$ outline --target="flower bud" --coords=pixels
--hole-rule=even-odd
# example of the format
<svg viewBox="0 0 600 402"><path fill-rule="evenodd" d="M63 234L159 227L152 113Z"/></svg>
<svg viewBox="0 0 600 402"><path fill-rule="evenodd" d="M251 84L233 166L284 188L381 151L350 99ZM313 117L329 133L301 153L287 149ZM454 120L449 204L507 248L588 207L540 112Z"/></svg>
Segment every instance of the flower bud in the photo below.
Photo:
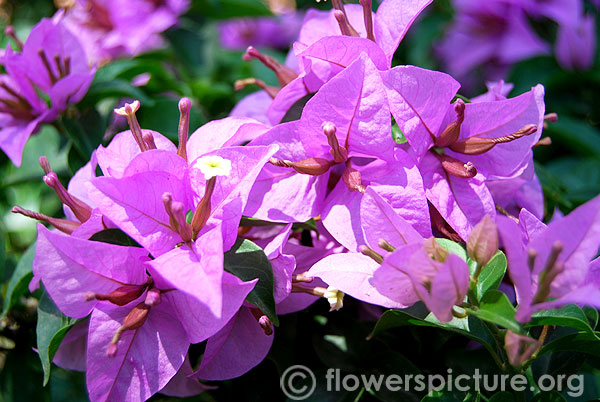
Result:
<svg viewBox="0 0 600 402"><path fill-rule="evenodd" d="M187 161L187 150L186 150L189 132L189 123L191 106L191 102L189 98L184 97L180 100L178 105L180 113L180 118L178 128L178 149L177 154Z"/></svg>
<svg viewBox="0 0 600 402"><path fill-rule="evenodd" d="M360 3L363 9L363 14L366 32L367 32L367 38L375 42L373 24L372 1L373 0L360 0Z"/></svg>
<svg viewBox="0 0 600 402"><path fill-rule="evenodd" d="M471 178L477 175L477 170L471 161L465 163L451 156L434 152L441 164L443 169L448 173L454 176L461 178Z"/></svg>
<svg viewBox="0 0 600 402"><path fill-rule="evenodd" d="M323 158L309 158L296 162L271 158L269 162L270 163L276 166L283 167L290 167L294 169L297 173L312 175L317 176L326 173L329 169L334 163L333 162Z"/></svg>
<svg viewBox="0 0 600 402"><path fill-rule="evenodd" d="M132 134L139 148L143 152L149 150L144 140L142 130L136 117L136 113L139 109L140 105L140 100L136 100L130 104L126 103L123 107L114 109L114 113L118 115L126 117Z"/></svg>
<svg viewBox="0 0 600 402"><path fill-rule="evenodd" d="M273 99L276 97L280 90L280 88L275 87L267 85L264 81L250 77L252 78L241 79L234 82L234 90L239 91L249 85L254 85L265 91Z"/></svg>
<svg viewBox="0 0 600 402"><path fill-rule="evenodd" d="M454 108L456 113L456 120L448 125L439 136L435 138L435 147L446 147L455 143L459 139L461 126L464 120L465 102L461 99L457 99L454 104Z"/></svg>
<svg viewBox="0 0 600 402"><path fill-rule="evenodd" d="M249 46L243 56L243 61L249 61L253 59L257 59L274 72L281 87L283 87L298 77L298 74L288 67L280 63L275 59L271 56L265 55L260 52L254 47Z"/></svg>
<svg viewBox="0 0 600 402"><path fill-rule="evenodd" d="M141 296L144 291L147 287L144 285L123 285L108 294L102 294L90 292L85 295L86 301L97 300L104 301L108 301L114 304L119 306L123 306L131 302Z"/></svg>
<svg viewBox="0 0 600 402"><path fill-rule="evenodd" d="M44 183L53 189L62 203L71 209L76 218L82 223L87 221L90 217L92 212L92 208L84 202L69 193L60 182L55 172L51 171L43 177Z"/></svg>
<svg viewBox="0 0 600 402"><path fill-rule="evenodd" d="M378 253L369 247L365 245L361 245L358 247L358 251L362 254L369 257L379 264L383 263L383 257Z"/></svg>
<svg viewBox="0 0 600 402"><path fill-rule="evenodd" d="M28 210L22 208L18 206L14 206L11 210L12 213L17 213L30 218L45 222L53 226L57 229L64 233L68 234L72 234L76 229L80 227L80 223L66 219L62 219L50 217L43 214Z"/></svg>
<svg viewBox="0 0 600 402"><path fill-rule="evenodd" d="M491 259L496 253L498 249L498 235L497 228L494 221L486 214L483 219L473 228L467 242L467 251L470 258L478 263L482 267L486 266Z"/></svg>
<svg viewBox="0 0 600 402"><path fill-rule="evenodd" d="M342 178L343 181L351 192L358 191L364 194L365 190L365 186L361 183L361 173L350 165L349 160L346 164L346 168L343 173Z"/></svg>
<svg viewBox="0 0 600 402"><path fill-rule="evenodd" d="M494 138L471 137L462 141L456 142L450 145L449 148L456 152L471 155L478 155L486 152L493 148L497 144L511 142L522 137L533 134L537 131L537 126L534 124L528 124L510 135Z"/></svg>
<svg viewBox="0 0 600 402"><path fill-rule="evenodd" d="M343 307L343 301L344 293L330 286L326 290L323 297L326 298L330 305L330 311L337 311Z"/></svg>
<svg viewBox="0 0 600 402"><path fill-rule="evenodd" d="M259 318L258 322L260 326L263 330L265 334L265 335L269 336L273 334L273 329L272 324L269 318L265 315L264 315Z"/></svg>
<svg viewBox="0 0 600 402"><path fill-rule="evenodd" d="M436 261L441 262L445 262L448 256L449 252L438 243L434 237L432 237L424 240L424 249L430 258Z"/></svg>
<svg viewBox="0 0 600 402"><path fill-rule="evenodd" d="M532 356L537 351L540 346L540 342L527 336L516 334L508 329L505 336L505 348L509 362L513 367L518 368Z"/></svg>

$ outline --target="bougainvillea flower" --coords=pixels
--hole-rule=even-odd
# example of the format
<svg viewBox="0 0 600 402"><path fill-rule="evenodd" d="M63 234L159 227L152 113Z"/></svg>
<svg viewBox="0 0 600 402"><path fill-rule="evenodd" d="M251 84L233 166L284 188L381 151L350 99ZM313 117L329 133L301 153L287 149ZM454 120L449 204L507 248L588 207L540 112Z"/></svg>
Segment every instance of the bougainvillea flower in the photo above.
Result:
<svg viewBox="0 0 600 402"><path fill-rule="evenodd" d="M438 53L446 66L446 70L463 81L467 73L475 67L486 64L491 65L500 70L494 74L502 74L506 66L527 58L549 53L548 45L538 37L527 21L527 15L520 4L503 0L497 0L482 2L471 0L455 0L456 17L446 36L438 48ZM491 76L490 79L500 79L502 76Z"/></svg>
<svg viewBox="0 0 600 402"><path fill-rule="evenodd" d="M34 263L34 270L41 278L47 291L62 312L74 318L82 318L91 313L87 343L87 382L91 401L112 399L137 401L146 399L166 385L183 364L190 343L202 341L220 330L240 307L256 281L245 283L223 271L223 252L218 228L207 233L195 241L196 260L191 264L181 264L180 260L163 258L150 261L147 250L84 240L53 233L39 225L38 250ZM221 285L215 290L223 295L219 315L214 315L205 302L207 294L214 294L214 281L205 278L221 277Z"/></svg>
<svg viewBox="0 0 600 402"><path fill-rule="evenodd" d="M486 185L491 194L495 204L501 207L510 214L517 216L521 209L526 209L539 219L542 219L544 214L544 199L542 187L535 173L533 160L531 160L528 165L527 169L519 176L514 178L494 180L487 180Z"/></svg>
<svg viewBox="0 0 600 402"><path fill-rule="evenodd" d="M237 229L247 198L255 179L263 166L278 147L266 147L236 147L222 148L197 158L190 165L176 154L161 150L149 150L135 157L127 168L122 178L100 177L93 180L90 196L103 214L157 257L169 251L181 241L188 242L192 236L215 225L221 225L226 249L232 246L237 236ZM219 169L219 164L228 164L232 169L218 177L202 169ZM185 214L190 210L195 212L191 224L185 222ZM178 203L175 208L171 202Z"/></svg>
<svg viewBox="0 0 600 402"><path fill-rule="evenodd" d="M33 28L19 53L15 53L9 46L0 61L7 73L0 76L0 147L16 165L20 165L22 152L28 137L38 131L41 123L52 122L70 104L76 103L85 95L94 77L96 68L90 68L81 44L76 36L72 35L64 26L62 13L58 12L52 19L45 18ZM50 101L46 105L45 95Z"/></svg>
<svg viewBox="0 0 600 402"><path fill-rule="evenodd" d="M600 306L600 288L597 281L587 279L594 276L594 272L590 267L590 262L597 254L600 243L600 198L597 197L578 208L565 217L552 222L546 226L525 210L520 213L518 225L512 219L502 216L497 217L498 228L507 256L509 273L516 290L518 305L516 319L522 322L527 322L532 314L537 311L559 307L566 304L574 303L582 305Z"/></svg>
<svg viewBox="0 0 600 402"><path fill-rule="evenodd" d="M382 73L388 96L391 112L418 159L427 197L441 216L461 238L465 239L474 225L485 215L495 216L495 206L490 193L485 184L486 180L493 180L519 177L530 166L532 158L531 148L539 140L544 119L543 87L539 86L524 94L514 98L466 103L459 99L449 105L458 88L457 82L445 74L407 66L401 66ZM498 94L493 99L502 97Z"/></svg>
<svg viewBox="0 0 600 402"><path fill-rule="evenodd" d="M486 185L486 179L480 172L471 177L452 174L432 152L427 152L423 158L419 166L427 199L436 211L431 211L434 227L443 234L448 236L444 229L443 222L439 223L438 216L443 219L462 240L466 239L473 228L485 215L495 216L496 208L491 194ZM460 169L464 169L465 163L450 161ZM451 238L456 239L450 235Z"/></svg>
<svg viewBox="0 0 600 402"><path fill-rule="evenodd" d="M358 5L344 5L342 1L332 1L334 9L328 11L308 10L297 41L294 45L295 58L289 57L286 61L286 68L292 67L286 79L279 80L281 88L266 88L264 83L256 82L274 99L268 106L266 114L271 124L279 123L293 104L308 94L316 92L319 88L358 58L362 53L366 53L379 70L390 68L393 54L407 31L421 11L429 4L432 0L412 0L408 2L393 0L385 0L379 7L376 15L372 10L372 2L367 0ZM246 59L256 58L275 71L280 76L282 70L275 61L258 54L255 49L248 48ZM260 99L266 105L267 101L263 94ZM249 108L248 112L256 113L254 109ZM293 68L294 58L297 68Z"/></svg>
<svg viewBox="0 0 600 402"><path fill-rule="evenodd" d="M329 286L319 279L310 276L306 273L314 264L329 255L342 252L344 251L344 247L339 244L327 231L320 222L316 223L318 234L313 233L311 238L312 246L307 246L299 244L298 239L291 238L284 246L281 252L283 256L289 256L293 257L295 264L295 268L290 278L286 278L285 287L287 295L277 303L276 310L278 315L287 314L303 310L324 296L318 289L327 289Z"/></svg>
<svg viewBox="0 0 600 402"><path fill-rule="evenodd" d="M350 250L357 251L359 246L367 243L364 235L365 219L362 213L364 195L367 189L374 189L393 209L398 214L420 233L423 237L431 236L431 226L423 180L416 164L409 154L400 149L395 149L395 162L386 162L379 160L361 166L350 163L346 163L346 169L352 172L353 180L361 181L357 190L352 187L353 182L342 178L328 195L321 216L324 225L336 240Z"/></svg>
<svg viewBox="0 0 600 402"><path fill-rule="evenodd" d="M372 10L372 1L361 1L361 5L349 4L344 5L342 1L332 1L334 9L328 11L308 10L298 40L301 49L309 46L325 37L342 35L366 38L376 43L383 51L390 65L395 51L408 30L422 10L430 4L431 0L413 0L409 1L393 0L385 0L379 6L376 14Z"/></svg>
<svg viewBox="0 0 600 402"><path fill-rule="evenodd" d="M370 59L364 54L325 85L306 104L299 121L279 125L250 144L261 144L265 141L275 141L281 148L274 156L275 160L271 162L276 168L267 167L258 179L251 195L251 207L245 211L248 215L262 219L289 222L290 217L302 221L321 213L325 228L344 246L355 251L362 242L362 234L357 212L362 194L367 186L376 186L394 208L426 235L430 234L429 217L421 178L413 160L408 154L400 149L394 149L394 142L391 135L391 122L386 97L379 74ZM327 178L333 173L338 183L323 202L325 192L322 187L331 181ZM270 202L275 199L282 200L278 209L273 209ZM316 190L315 198L310 196L308 204L304 194L313 194ZM305 178L301 176L315 176L322 179ZM404 188L402 192L397 191L398 186ZM313 216L305 215L308 210Z"/></svg>
<svg viewBox="0 0 600 402"><path fill-rule="evenodd" d="M237 314L216 334L208 339L205 351L200 366L193 376L205 380L223 380L238 377L262 362L270 350L274 336L274 330L270 320L257 309L246 302ZM296 256L285 253L284 249L291 233L292 224L288 224L274 236L256 241L260 245L264 245L264 250L273 268L274 284L274 297L278 313L288 310L293 311L301 310L316 301L319 296L325 298L335 298L334 307L337 303L339 292L330 289L320 280L306 277L302 274L307 270L307 258L300 258L301 266L296 267ZM292 245L292 251L301 252L310 249L313 262L332 251L326 245L324 250ZM321 243L330 241L324 233ZM253 236L257 236L257 231L251 231Z"/></svg>
<svg viewBox="0 0 600 402"><path fill-rule="evenodd" d="M383 259L379 251L384 253L390 250L380 248L382 238L388 244L399 246L409 244L419 244L423 242L423 238L410 224L400 217L388 203L372 188L368 186L361 201L360 212L361 223L363 227L365 243L360 245L359 252L339 253L326 256L312 266L305 276L319 278L329 285L361 301L390 308L402 308L407 306L379 292L372 282L373 274L379 267Z"/></svg>
<svg viewBox="0 0 600 402"><path fill-rule="evenodd" d="M575 22L569 23L559 24L557 34L555 47L556 59L563 68L570 70L587 70L593 65L596 52L596 21L594 15L580 15Z"/></svg>
<svg viewBox="0 0 600 402"><path fill-rule="evenodd" d="M159 34L177 23L177 18L189 8L189 0L163 0L159 1L141 0L111 0L107 1L89 0L76 0L72 6L66 10L66 17L65 21L69 29L80 38L85 45L88 57L96 62L106 62L122 56L134 56L143 52L160 47L163 42Z"/></svg>
<svg viewBox="0 0 600 402"><path fill-rule="evenodd" d="M369 257L359 253L349 253L333 254L324 258L311 267L311 268L306 274L307 276L319 278L329 286L339 290L348 295L364 302L389 308L402 308L406 306L380 293L371 282L374 273L380 265Z"/></svg>
<svg viewBox="0 0 600 402"><path fill-rule="evenodd" d="M454 314L453 306L462 304L469 288L470 278L469 268L465 260L442 247L433 237L413 242L402 237L403 243L393 243L381 238L379 247L389 252L384 258L371 249L371 256L381 260L381 267L375 272L371 282L382 294L408 307L421 299L430 311L441 321L450 321ZM470 258L482 267L486 265L498 250L498 238L496 226L487 214L474 228L467 242L467 251ZM397 217L395 221L399 222L401 218ZM395 228L400 228L396 222ZM479 273L474 273L476 279Z"/></svg>
<svg viewBox="0 0 600 402"><path fill-rule="evenodd" d="M208 339L204 354L198 370L193 373L193 377L205 380L223 380L238 377L257 365L265 358L271 347L274 338L272 327L269 334L258 324L262 313L254 308L242 307L228 323L216 334Z"/></svg>
<svg viewBox="0 0 600 402"><path fill-rule="evenodd" d="M465 103L460 99L449 105L459 87L457 81L442 73L426 70L411 66L399 66L381 74L387 89L391 112L418 158L433 147L445 148L445 153L452 157L472 162L477 170L489 178L518 176L523 172L531 155L531 148L539 139L543 125L545 109L543 101L544 89L540 84L531 90L515 98Z"/></svg>
<svg viewBox="0 0 600 402"><path fill-rule="evenodd" d="M454 305L461 304L467 292L469 284L469 270L465 261L456 255L449 253L436 243L435 239L431 238L422 243L413 244L400 247L384 258L380 268L375 271L372 282L379 292L405 306L410 306L421 299L431 312L441 321L450 321L452 317L452 310Z"/></svg>
<svg viewBox="0 0 600 402"><path fill-rule="evenodd" d="M272 164L266 164L257 178L250 194L244 214L259 219L283 222L306 221L319 214L323 205L327 189L328 173L316 176L311 175L299 174L293 169ZM298 122L294 121L276 126L250 143L251 146L265 146L271 144L279 145L279 150L274 154L274 158L293 161L307 160L311 156L304 148L298 134Z"/></svg>
<svg viewBox="0 0 600 402"><path fill-rule="evenodd" d="M222 46L227 49L238 50L245 50L248 46L263 47L268 47L280 49L286 49L297 38L303 19L303 15L299 13L285 13L274 17L242 18L228 20L219 24L218 28L220 41Z"/></svg>

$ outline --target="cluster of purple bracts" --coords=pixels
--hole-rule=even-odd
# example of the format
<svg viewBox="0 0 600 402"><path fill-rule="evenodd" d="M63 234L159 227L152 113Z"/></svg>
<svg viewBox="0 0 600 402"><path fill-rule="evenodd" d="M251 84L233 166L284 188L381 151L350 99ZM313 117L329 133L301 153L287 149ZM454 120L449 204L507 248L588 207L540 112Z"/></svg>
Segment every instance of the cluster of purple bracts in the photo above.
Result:
<svg viewBox="0 0 600 402"><path fill-rule="evenodd" d="M16 36L11 26L6 29L6 33L14 38L16 51L9 46L0 58L0 62L6 73L0 75L0 147L15 165L20 165L23 149L28 138L39 130L41 124L54 121L66 107L79 101L86 93L94 77L96 68L90 66L81 43L64 25L64 14L60 11L51 19L43 19L31 32L24 44Z"/></svg>
<svg viewBox="0 0 600 402"><path fill-rule="evenodd" d="M493 0L482 2L475 0L452 0L457 15L436 50L443 62L446 69L458 79L469 81L469 75L478 66L485 65L488 71L484 71L486 79L501 79L511 65L520 61L540 55L554 54L559 64L567 70L587 70L593 65L596 47L596 29L594 15L586 14L583 0ZM529 20L538 21L552 21L557 27L554 49L537 35Z"/></svg>
<svg viewBox="0 0 600 402"><path fill-rule="evenodd" d="M50 19L44 19L34 27L24 43L16 36L13 26L6 27L5 34L12 39L16 49L10 46L0 53L0 64L6 73L0 75L0 148L16 166L20 165L24 146L29 137L39 131L42 124L54 122L67 107L80 101L88 90L96 73L97 65L121 57L130 57L158 47L162 44L160 33L175 24L179 15L186 11L189 6L189 0L167 0L163 1L141 0L112 0L108 1L86 0L75 0L68 3L68 7L59 11Z"/></svg>
<svg viewBox="0 0 600 402"><path fill-rule="evenodd" d="M501 82L490 86L488 92L467 102L456 96L460 84L447 74L411 66L391 66L392 56L411 24L431 0L384 0L374 14L369 0L361 0L361 5L346 5L336 0L331 11L309 11L285 66L249 47L243 58L259 60L274 71L281 87L271 87L249 78L237 85L257 84L262 90L241 101L230 117L208 123L189 135L190 99L180 100L179 140L177 146L158 132L142 129L136 119L137 101L114 110L128 120L130 130L117 134L106 148L101 146L65 189L45 158L40 159L45 181L64 203L65 220L14 207L13 211L51 224L56 231L39 224L32 290L41 283L58 308L69 317L81 319L67 334L53 361L63 367L86 371L90 400L144 401L157 392L182 397L202 392L206 387L196 380L221 380L240 376L265 359L277 332L265 312L245 300L258 280L244 281L224 270L224 255L241 236L260 244L273 267L273 294L278 315L299 311L323 297L334 310L341 308L343 294L373 305L403 309L421 300L440 321L452 320L481 271L501 245L507 254L509 275L516 292L518 321L526 323L534 312L571 303L600 306L600 262L594 259L600 243L600 197L546 226L541 222L544 198L533 168L532 148L539 144L545 121L556 117L545 113L542 85L511 99L506 96L510 86ZM89 240L96 233L111 228L121 230L142 247L116 245ZM478 267L472 275L465 261L440 246L434 237L466 243L468 254ZM312 246L303 245L291 224L315 219L319 236L312 236ZM204 356L195 368L187 356L190 345L206 341ZM290 108L308 98L298 119L284 122ZM239 226L243 217L274 223L255 227Z"/></svg>

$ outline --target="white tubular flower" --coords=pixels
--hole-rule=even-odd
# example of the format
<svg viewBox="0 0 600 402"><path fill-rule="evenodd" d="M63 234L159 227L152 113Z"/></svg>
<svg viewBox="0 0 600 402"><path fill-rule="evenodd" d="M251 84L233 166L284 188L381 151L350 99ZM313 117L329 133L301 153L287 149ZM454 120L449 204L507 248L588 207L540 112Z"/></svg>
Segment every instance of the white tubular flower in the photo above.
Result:
<svg viewBox="0 0 600 402"><path fill-rule="evenodd" d="M343 301L344 293L330 286L327 289L324 295L330 305L330 311L335 311L340 309L343 305Z"/></svg>
<svg viewBox="0 0 600 402"><path fill-rule="evenodd" d="M204 175L206 180L210 179L217 176L229 176L232 168L231 161L216 155L207 155L209 156L204 156L196 160L193 167L200 170Z"/></svg>

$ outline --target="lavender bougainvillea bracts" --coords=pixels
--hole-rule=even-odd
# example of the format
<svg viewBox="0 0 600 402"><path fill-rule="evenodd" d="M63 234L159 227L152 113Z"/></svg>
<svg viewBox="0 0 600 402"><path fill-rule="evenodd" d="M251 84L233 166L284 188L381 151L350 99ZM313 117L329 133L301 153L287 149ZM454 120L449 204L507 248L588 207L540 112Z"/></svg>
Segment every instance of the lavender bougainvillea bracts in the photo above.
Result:
<svg viewBox="0 0 600 402"><path fill-rule="evenodd" d="M547 226L525 209L519 215L518 224L509 218L502 216L498 218L499 231L507 253L509 272L515 287L518 299L517 320L524 322L528 321L534 312L573 303L598 307L600 299L597 274L593 267L597 265L597 261L591 264L592 259L596 257L600 243L600 198L597 197L574 210L572 213L551 223Z"/></svg>
<svg viewBox="0 0 600 402"><path fill-rule="evenodd" d="M160 33L176 24L178 17L186 11L190 5L189 0L162 0L158 1L142 0L127 1L119 0L100 1L96 0L74 0L67 6L65 22L70 31L82 39L87 56L95 62L104 63L119 57L134 56L146 51L160 47L163 43Z"/></svg>
<svg viewBox="0 0 600 402"><path fill-rule="evenodd" d="M96 68L90 66L80 41L65 26L63 13L59 12L52 18L45 18L32 29L25 43L21 43L10 26L6 32L14 38L17 48L17 52L9 45L0 59L0 63L7 73L0 75L0 147L9 157L15 165L20 165L23 149L28 138L39 130L42 123L51 123L71 104L77 103L86 93L94 77Z"/></svg>
<svg viewBox="0 0 600 402"><path fill-rule="evenodd" d="M526 369L543 349L546 335L559 316L545 311L571 305L584 343L597 334L577 306L600 307L600 200L599 196L545 225L544 195L533 160L533 148L551 143L542 132L558 115L546 112L545 88L540 84L521 94L511 94L514 85L501 81L487 82L488 92L470 99L459 94L461 84L450 74L409 65L394 65L396 50L414 21L432 0L384 0L377 6L368 0L355 4L332 0L332 10L308 10L300 27L232 21L221 24L222 42L246 48L242 59L259 61L275 73L278 87L251 77L236 81L236 90L254 84L262 90L242 99L228 117L191 128L192 99L180 98L176 141L145 126L150 120L140 101L119 101L112 129L125 120L129 128L90 146L87 161L71 161L81 166L66 184L65 170L43 156L39 160L45 185L54 190L65 216L50 216L15 205L11 211L39 221L30 291L45 291L44 300L70 319L55 339L63 339L57 350L37 340L45 371L50 361L66 369L85 371L89 400L143 402L158 393L182 397L199 394L219 382L243 376L280 351L279 337L290 335L290 320L278 318L308 309L324 309L316 325L341 308L369 312L367 320L387 317L374 331L416 323L469 336L491 354L501 371ZM18 165L27 138L47 123L83 112L70 106L83 98L96 72L89 62L102 63L160 47L161 35L191 6L188 0L151 1L75 0L64 10L36 25L23 45L9 26L6 33L16 45L1 54L4 71L0 78L0 147ZM527 18L548 18L558 24L555 52L562 68L587 70L594 61L594 23L577 0L568 0L569 12L562 12L559 1L497 0L476 4L471 0L456 0L458 19L439 48L450 71L463 76L483 60L493 58L501 69L523 58L550 52L550 45L538 39ZM284 62L256 49L275 41L294 42ZM174 105L173 93L199 93L195 75L193 85L170 88L159 96ZM102 67L103 76L128 65L126 60ZM152 115L157 108L137 92ZM282 28L299 31L291 38L279 33Z"/></svg>

